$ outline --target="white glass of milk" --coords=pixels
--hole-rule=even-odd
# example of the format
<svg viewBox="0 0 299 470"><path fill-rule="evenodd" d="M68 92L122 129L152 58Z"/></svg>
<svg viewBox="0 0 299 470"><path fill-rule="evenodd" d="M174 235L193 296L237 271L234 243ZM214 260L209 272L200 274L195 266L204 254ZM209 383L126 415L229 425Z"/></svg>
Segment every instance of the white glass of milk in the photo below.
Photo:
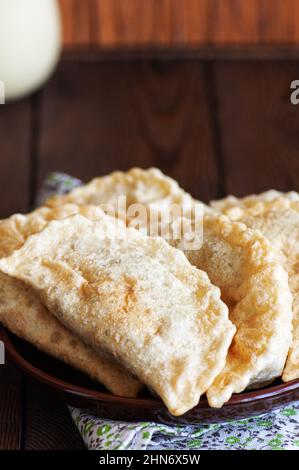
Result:
<svg viewBox="0 0 299 470"><path fill-rule="evenodd" d="M0 82L4 83L6 100L16 99L32 92L41 86L47 79L55 67L59 58L61 49L61 25L59 11L56 0L0 0Z"/></svg>

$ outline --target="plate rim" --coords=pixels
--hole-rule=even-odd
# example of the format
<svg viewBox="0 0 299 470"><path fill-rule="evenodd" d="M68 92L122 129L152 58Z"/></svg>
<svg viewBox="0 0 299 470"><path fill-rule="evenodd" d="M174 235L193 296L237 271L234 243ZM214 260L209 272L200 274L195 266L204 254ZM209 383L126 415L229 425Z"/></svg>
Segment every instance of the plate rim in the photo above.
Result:
<svg viewBox="0 0 299 470"><path fill-rule="evenodd" d="M0 338L5 344L5 348L13 362L19 367L28 375L48 386L61 392L68 393L96 402L99 401L112 403L116 405L130 405L136 407L145 407L153 409L162 409L166 410L164 403L156 398L126 397L114 395L108 391L106 392L94 390L79 385L75 385L47 373L38 368L25 359L17 350L14 345L9 336L18 336L10 332L0 324ZM238 394L233 394L229 401L224 404L222 408L236 406L252 402L258 402L266 399L284 395L299 389L299 378L292 381L261 389L245 392ZM208 404L206 396L199 401L195 408L208 409L212 409ZM38 348L34 347L38 353Z"/></svg>

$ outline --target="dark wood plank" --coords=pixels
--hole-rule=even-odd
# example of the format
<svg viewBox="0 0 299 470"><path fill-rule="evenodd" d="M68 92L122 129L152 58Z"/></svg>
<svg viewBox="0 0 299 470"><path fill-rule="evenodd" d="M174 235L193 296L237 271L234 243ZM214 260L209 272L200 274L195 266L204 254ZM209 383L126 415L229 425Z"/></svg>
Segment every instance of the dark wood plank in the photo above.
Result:
<svg viewBox="0 0 299 470"><path fill-rule="evenodd" d="M19 102L0 106L0 186L1 190L0 205L0 218L6 217L14 212L29 210L30 188L29 189L30 178L31 136L31 103L30 98ZM19 371L10 363L9 358L6 358L6 366L0 366L0 449L10 450L19 449L21 445L22 435L22 408L23 402L22 398L23 384L22 377Z"/></svg>
<svg viewBox="0 0 299 470"><path fill-rule="evenodd" d="M221 134L221 146L226 178L226 191L240 196L254 192L258 192L271 188L275 188L279 190L298 190L299 172L298 148L299 142L299 107L290 104L290 82L299 76L299 66L297 62L238 62L215 63L214 68Z"/></svg>
<svg viewBox="0 0 299 470"><path fill-rule="evenodd" d="M23 406L22 395L23 387L21 374L10 362L7 357L5 366L0 366L0 450L17 450L21 448L22 428L22 404Z"/></svg>
<svg viewBox="0 0 299 470"><path fill-rule="evenodd" d="M205 75L203 66L195 61L177 62L106 62L76 62L68 61L60 65L55 75L44 91L42 113L41 134L39 146L39 184L49 171L61 170L85 180L118 169L125 170L135 165L143 167L157 166L180 182L185 188L196 196L205 199L216 195L218 190L218 173L214 150L210 110L207 95Z"/></svg>
<svg viewBox="0 0 299 470"><path fill-rule="evenodd" d="M30 169L31 135L31 108L30 99L26 99L10 104L0 105L0 186L1 190L0 205L0 218L5 217L15 212L28 210L30 196L29 191Z"/></svg>
<svg viewBox="0 0 299 470"><path fill-rule="evenodd" d="M101 62L106 61L137 61L162 60L169 61L194 60L208 62L223 60L246 61L244 60L275 61L292 61L299 59L299 43L293 45L281 44L273 46L265 44L247 45L232 45L226 44L213 46L209 45L205 45L198 47L186 48L182 47L172 48L155 48L147 49L135 48L125 49L127 48L93 49L65 50L62 55L62 61L81 61L85 62L90 61L97 61Z"/></svg>
<svg viewBox="0 0 299 470"><path fill-rule="evenodd" d="M29 380L26 389L26 402L24 415L26 422L24 445L24 450L76 450L85 449L83 442L72 420L66 405L48 390L40 385Z"/></svg>

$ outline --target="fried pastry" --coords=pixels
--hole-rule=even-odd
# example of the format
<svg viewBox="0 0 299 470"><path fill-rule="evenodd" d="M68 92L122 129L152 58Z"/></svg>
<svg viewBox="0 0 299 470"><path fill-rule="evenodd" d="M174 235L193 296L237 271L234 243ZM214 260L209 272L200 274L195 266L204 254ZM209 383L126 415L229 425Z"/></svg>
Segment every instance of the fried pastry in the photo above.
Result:
<svg viewBox="0 0 299 470"><path fill-rule="evenodd" d="M224 366L228 349L236 329L228 318L228 309L220 299L220 290L211 284L206 273L191 266L183 253L170 246L161 238L145 237L132 228L116 233L115 224L105 214L101 220L91 221L79 215L75 215L66 219L49 223L43 231L29 238L20 250L14 251L11 257L0 260L0 269L5 273L15 277L31 285L54 315L94 348L115 358L162 398L171 413L175 415L181 415L196 405Z"/></svg>
<svg viewBox="0 0 299 470"><path fill-rule="evenodd" d="M147 235L160 235L154 232L155 228L155 222L157 218L164 218L168 215L170 207L175 207L181 210L190 211L194 204L192 197L181 188L176 181L165 175L158 168L151 168L146 170L138 168L133 168L126 172L122 172L118 171L106 176L96 178L87 184L72 191L66 195L59 195L52 197L46 201L46 205L54 207L67 203L73 203L82 205L90 204L99 206L108 214L125 220L127 224L142 231L145 227ZM149 230L152 223L153 231Z"/></svg>
<svg viewBox="0 0 299 470"><path fill-rule="evenodd" d="M0 273L0 322L19 337L28 341L44 352L78 369L87 374L93 379L102 383L114 394L129 397L136 397L142 386L139 381L113 360L103 357L96 353L87 345L58 321L41 302L39 298L29 286L5 274ZM73 214L81 213L92 220L102 216L102 211L98 208L90 206L84 207L69 204L58 208L41 208L27 215L16 214L5 220L0 221L0 258L11 255L15 249L22 247L28 237L42 230L51 220L62 219Z"/></svg>
<svg viewBox="0 0 299 470"><path fill-rule="evenodd" d="M230 398L233 393L239 393L249 386L257 386L281 375L291 342L292 322L292 298L289 288L287 274L277 261L266 238L257 231L248 229L244 224L233 222L226 216L206 214L203 219L203 246L198 250L184 251L191 264L206 271L212 282L220 288L222 297L228 306L230 319L236 326L237 330L228 353L225 367L216 378L207 392L207 397L211 407L220 407ZM175 246L179 248L182 242L175 242Z"/></svg>
<svg viewBox="0 0 299 470"><path fill-rule="evenodd" d="M271 191L270 193L273 197L265 199L264 194L260 196L250 196L244 199L231 198L228 200L216 201L212 203L213 207L226 213L231 219L240 221L246 224L247 226L258 230L267 237L275 251L278 260L289 274L289 282L293 298L293 340L282 377L285 382L299 378L299 194L294 192L286 193L285 194Z"/></svg>

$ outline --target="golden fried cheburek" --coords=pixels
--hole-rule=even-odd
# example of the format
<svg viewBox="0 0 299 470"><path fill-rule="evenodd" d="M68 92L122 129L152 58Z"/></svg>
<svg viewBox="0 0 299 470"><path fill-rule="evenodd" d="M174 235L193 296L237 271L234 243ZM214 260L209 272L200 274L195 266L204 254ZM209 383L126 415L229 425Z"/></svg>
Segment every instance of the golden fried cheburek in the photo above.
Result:
<svg viewBox="0 0 299 470"><path fill-rule="evenodd" d="M299 194L294 192L286 193L286 194L270 191L273 197L265 199L264 195L248 197L244 199L231 198L228 200L216 201L212 203L213 207L224 212L231 219L240 221L244 223L249 227L260 230L261 233L267 237L276 254L277 259L289 274L289 283L293 297L293 340L282 377L285 382L299 378Z"/></svg>
<svg viewBox="0 0 299 470"><path fill-rule="evenodd" d="M51 222L43 231L29 238L20 250L14 251L11 257L0 260L0 270L29 284L38 292L49 309L64 323L92 346L114 357L162 398L171 413L181 415L196 405L224 366L228 349L236 329L228 318L228 309L220 299L220 290L210 283L207 274L191 266L183 253L170 246L161 238L146 237L133 229L126 229L115 236L115 227L110 217L104 216L102 220L92 221L78 215L59 221Z"/></svg>
<svg viewBox="0 0 299 470"><path fill-rule="evenodd" d="M58 321L44 306L32 288L22 282L0 272L0 322L18 336L30 342L44 352L63 361L87 374L93 379L102 383L115 394L130 397L135 397L142 386L139 381L113 360L102 357L94 351ZM27 215L16 214L5 220L0 221L0 258L11 255L15 249L21 248L29 236L42 230L51 220L62 219L73 214L81 214L91 219L95 219L102 216L102 211L98 208L90 206L84 207L69 204L55 209L41 208Z"/></svg>
<svg viewBox="0 0 299 470"><path fill-rule="evenodd" d="M48 202L55 205L69 200L79 203L91 202L97 204L115 202L118 195L123 194L127 196L129 203L142 203L146 205L160 206L164 209L160 211L161 215L160 227L165 223L166 227L168 223L166 214L171 202L174 201L184 207L188 207L197 202L193 200L171 180L155 169L147 170L133 169L126 173L118 172L103 178L98 178L82 188L77 189L67 196L53 198ZM244 199L244 205L250 205L255 204L256 200L261 197L265 201L271 201L282 193L272 190L266 192L261 196L254 195ZM196 252L203 253L203 250L192 250L188 256L186 248L186 238L171 240L171 236L167 237L162 233L159 232L167 241L183 250L192 262L192 258ZM217 262L215 266L211 265L208 272L212 279L217 285L221 286L220 280L217 277L218 266ZM255 377L254 373L247 384L258 384L263 382L262 377ZM272 369L269 373L269 377L275 377L281 369L281 361L279 361L278 366L276 370ZM290 200L294 200L298 199L298 194L291 192L285 196ZM226 202L229 206L235 204L235 198L231 196ZM141 224L142 231L149 234L149 227ZM239 277L237 266L234 266L234 276ZM238 254L236 254L235 263L238 263ZM203 206L205 213L208 213L208 209ZM125 219L126 215L122 212L121 217ZM128 224L129 220L127 216L126 223ZM215 262L211 258L210 263ZM224 297L225 302L229 300ZM204 265L202 269L207 269ZM233 251L237 248L234 246ZM203 248L208 246L205 244Z"/></svg>
<svg viewBox="0 0 299 470"><path fill-rule="evenodd" d="M231 222L226 216L206 214L203 219L203 244L200 250L184 251L191 264L206 271L212 282L220 288L223 299L229 307L231 321L235 324L237 330L230 348L224 369L220 372L207 392L207 397L211 407L220 407L230 398L232 394L242 392L247 386L261 384L281 375L291 342L292 320L292 297L289 289L287 274L277 261L266 238L261 235L258 231L250 230L243 224ZM175 246L180 248L181 242L176 242Z"/></svg>
<svg viewBox="0 0 299 470"><path fill-rule="evenodd" d="M53 207L66 203L85 204L90 204L99 206L108 214L122 219L132 226L146 232L149 235L155 236L159 234L150 229L150 214L154 222L159 215L162 219L168 215L170 207L176 207L189 212L194 205L194 201L191 196L182 189L175 180L165 175L158 168L151 168L146 170L138 168L133 168L126 172L122 172L118 171L106 176L96 178L84 186L75 189L66 195L52 197L46 201L46 205Z"/></svg>
<svg viewBox="0 0 299 470"><path fill-rule="evenodd" d="M299 194L294 191L284 193L276 190L271 189L262 193L249 195L242 198L238 198L232 195L230 195L222 199L218 200L213 200L210 202L210 206L220 212L226 214L226 211L232 208L249 208L261 202L270 202L277 199L281 197L288 200L293 201L299 201Z"/></svg>

